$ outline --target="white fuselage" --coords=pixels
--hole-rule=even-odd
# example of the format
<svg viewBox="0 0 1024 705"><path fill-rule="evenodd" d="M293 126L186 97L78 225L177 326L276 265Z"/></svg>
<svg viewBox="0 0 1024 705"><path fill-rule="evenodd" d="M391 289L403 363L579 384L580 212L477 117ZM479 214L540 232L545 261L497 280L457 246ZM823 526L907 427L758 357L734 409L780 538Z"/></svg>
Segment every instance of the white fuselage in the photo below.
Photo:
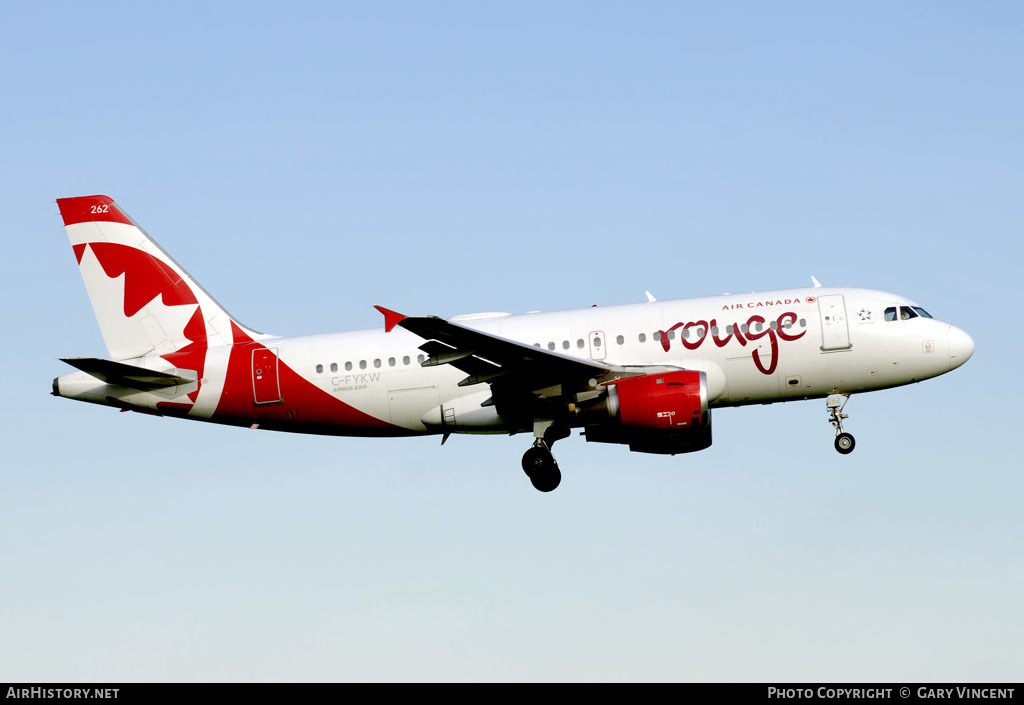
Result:
<svg viewBox="0 0 1024 705"><path fill-rule="evenodd" d="M974 349L969 337L953 326L925 316L887 321L885 311L916 305L904 297L876 290L820 287L517 315L483 313L453 318L464 326L575 357L621 366L668 366L705 371L711 405L717 407L811 398L887 388L935 377L963 364ZM392 427L392 434L439 432L422 421L427 412L466 399L477 405L488 397L488 385L458 386L467 375L449 365L421 367L423 339L401 328L388 333L380 329L293 337L265 337L259 342L276 353L282 363L328 395ZM200 397L186 416L241 424L249 420L214 418L231 346L209 348ZM95 379L81 372L61 377L62 395L85 399L99 392ZM114 394L137 408L154 408L175 394L165 389L159 393L133 391L128 398ZM461 424L457 432L500 432L506 429L492 418L478 425ZM161 357L136 359L138 365L160 370L172 367ZM320 432L362 434L359 424L348 430L343 423ZM82 395L70 393L80 383ZM102 393L109 400L109 386Z"/></svg>

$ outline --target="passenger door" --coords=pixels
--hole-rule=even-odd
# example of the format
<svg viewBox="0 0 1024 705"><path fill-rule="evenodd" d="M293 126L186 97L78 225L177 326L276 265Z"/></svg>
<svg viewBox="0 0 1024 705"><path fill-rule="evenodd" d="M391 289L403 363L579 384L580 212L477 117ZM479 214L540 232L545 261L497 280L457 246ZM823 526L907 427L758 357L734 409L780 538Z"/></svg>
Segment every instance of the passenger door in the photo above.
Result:
<svg viewBox="0 0 1024 705"><path fill-rule="evenodd" d="M819 313L822 332L821 351L843 350L851 348L851 344L848 324L846 313L844 296L840 294L822 296L818 298Z"/></svg>
<svg viewBox="0 0 1024 705"><path fill-rule="evenodd" d="M258 405L277 403L282 401L279 384L277 349L258 348L253 350L252 357L252 374L254 398L254 403Z"/></svg>

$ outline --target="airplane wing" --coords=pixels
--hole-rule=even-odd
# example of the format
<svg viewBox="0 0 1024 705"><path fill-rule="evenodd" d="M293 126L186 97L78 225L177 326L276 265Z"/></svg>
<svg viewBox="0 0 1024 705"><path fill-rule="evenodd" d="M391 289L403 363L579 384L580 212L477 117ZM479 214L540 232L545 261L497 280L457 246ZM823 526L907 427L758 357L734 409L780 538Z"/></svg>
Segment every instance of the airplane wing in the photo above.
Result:
<svg viewBox="0 0 1024 705"><path fill-rule="evenodd" d="M375 306L385 317L385 330L389 332L397 325L427 340L420 348L429 356L422 366L448 364L467 373L467 377L458 384L465 386L486 382L496 382L505 387L511 382L521 389L536 390L560 383L599 377L610 371L610 367L602 363L573 357L470 328L435 316L415 317L403 315L380 306Z"/></svg>
<svg viewBox="0 0 1024 705"><path fill-rule="evenodd" d="M114 384L137 389L152 389L175 386L196 381L195 375L191 378L167 372L161 372L123 363L97 358L61 358L62 361L108 384Z"/></svg>

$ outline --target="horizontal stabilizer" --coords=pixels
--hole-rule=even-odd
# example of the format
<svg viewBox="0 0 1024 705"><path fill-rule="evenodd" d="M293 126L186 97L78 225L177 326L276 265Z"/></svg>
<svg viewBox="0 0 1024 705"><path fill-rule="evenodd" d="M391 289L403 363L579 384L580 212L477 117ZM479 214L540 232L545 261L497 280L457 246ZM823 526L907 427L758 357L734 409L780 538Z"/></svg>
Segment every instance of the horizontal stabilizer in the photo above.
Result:
<svg viewBox="0 0 1024 705"><path fill-rule="evenodd" d="M162 372L124 363L97 358L61 358L62 361L106 383L140 389L151 389L176 386L196 381L197 377L193 372L191 377L168 372Z"/></svg>

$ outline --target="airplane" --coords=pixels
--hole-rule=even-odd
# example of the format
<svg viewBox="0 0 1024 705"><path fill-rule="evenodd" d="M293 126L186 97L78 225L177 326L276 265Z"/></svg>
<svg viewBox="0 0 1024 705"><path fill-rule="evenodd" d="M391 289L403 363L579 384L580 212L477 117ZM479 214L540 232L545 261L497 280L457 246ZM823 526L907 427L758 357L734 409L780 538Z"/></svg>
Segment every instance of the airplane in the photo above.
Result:
<svg viewBox="0 0 1024 705"><path fill-rule="evenodd" d="M838 453L854 451L855 438L843 428L850 394L902 386L947 373L970 359L975 344L965 331L936 319L909 298L877 290L822 286L812 277L813 287L662 301L648 293L645 303L515 315L495 312L442 317L405 315L379 305L384 328L284 338L259 332L232 317L110 197L97 195L56 199L110 357L61 358L77 370L53 379L52 395L131 411L259 429L326 435L393 437L462 434L534 434L521 467L537 490L548 493L559 486L562 474L550 448L577 428L588 442L622 444L634 452L672 455L703 450L712 444L711 410L725 407L824 398Z"/></svg>

